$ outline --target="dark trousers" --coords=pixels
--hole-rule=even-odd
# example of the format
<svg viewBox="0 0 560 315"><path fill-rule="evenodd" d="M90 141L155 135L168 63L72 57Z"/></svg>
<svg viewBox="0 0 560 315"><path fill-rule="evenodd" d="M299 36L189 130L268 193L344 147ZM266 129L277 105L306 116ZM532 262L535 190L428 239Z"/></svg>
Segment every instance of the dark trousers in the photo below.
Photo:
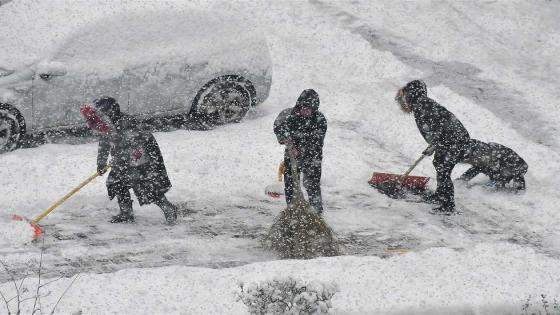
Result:
<svg viewBox="0 0 560 315"><path fill-rule="evenodd" d="M126 214L132 214L133 209L132 208L132 202L131 195L129 189L121 189L117 195L116 195L121 213ZM170 213L176 211L176 207L168 200L164 194L160 194L157 199L154 203L159 207L160 207L165 214Z"/></svg>
<svg viewBox="0 0 560 315"><path fill-rule="evenodd" d="M453 208L455 207L454 196L454 186L451 177L452 171L456 164L460 162L463 157L465 150L465 146L459 145L445 146L440 146L436 147L433 162L433 164L437 173L437 186L435 194L437 200L441 206Z"/></svg>
<svg viewBox="0 0 560 315"><path fill-rule="evenodd" d="M321 179L321 171L322 157L309 157L307 158L297 159L297 177L301 173L303 173L303 185L307 192L309 199L309 204L321 213L323 209L320 183ZM294 190L294 180L292 172L290 157L285 156L284 162L285 166L284 175L285 191L286 201L288 205L291 205L295 195Z"/></svg>

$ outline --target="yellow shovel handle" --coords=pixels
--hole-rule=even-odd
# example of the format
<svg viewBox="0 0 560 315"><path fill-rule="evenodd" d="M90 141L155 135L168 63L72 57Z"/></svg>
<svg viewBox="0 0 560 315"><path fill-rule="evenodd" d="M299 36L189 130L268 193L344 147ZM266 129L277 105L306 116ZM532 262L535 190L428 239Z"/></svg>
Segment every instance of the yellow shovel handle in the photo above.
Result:
<svg viewBox="0 0 560 315"><path fill-rule="evenodd" d="M283 177L285 169L285 166L284 161L281 161L278 168L278 181L281 182L283 181Z"/></svg>
<svg viewBox="0 0 560 315"><path fill-rule="evenodd" d="M68 199L86 185L100 175L98 172L96 172L82 182L76 187L51 206L33 220L34 223L38 223L40 221L56 208ZM104 174L110 167L110 165L106 165L103 172Z"/></svg>

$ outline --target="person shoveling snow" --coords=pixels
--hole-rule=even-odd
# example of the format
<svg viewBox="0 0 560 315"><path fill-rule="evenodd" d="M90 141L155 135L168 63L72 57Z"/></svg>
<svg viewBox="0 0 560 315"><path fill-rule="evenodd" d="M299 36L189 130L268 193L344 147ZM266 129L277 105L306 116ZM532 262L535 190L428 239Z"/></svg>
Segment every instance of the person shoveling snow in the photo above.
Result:
<svg viewBox="0 0 560 315"><path fill-rule="evenodd" d="M435 153L433 164L437 173L437 187L435 193L427 197L428 201L439 203L439 207L433 209L433 213L444 214L451 214L455 212L454 189L451 174L454 166L462 160L470 139L469 133L458 119L448 110L427 96L427 86L422 80L413 80L399 90L395 99L405 113L413 113L418 129L423 137L430 146L422 154L431 155Z"/></svg>
<svg viewBox="0 0 560 315"><path fill-rule="evenodd" d="M294 108L290 108L281 112L274 124L274 131L280 144L286 144L284 164L285 164L284 179L287 207L275 220L267 236L268 245L279 253L283 258L312 258L320 256L333 256L339 254L337 243L333 232L320 215L323 210L320 187L322 152L323 143L327 127L326 118L318 111L319 103L318 93L310 89L302 92ZM302 171L310 202L306 201L300 186L300 173Z"/></svg>
<svg viewBox="0 0 560 315"><path fill-rule="evenodd" d="M131 196L129 190L132 188L141 205L154 203L162 209L167 223L172 225L177 219L177 207L167 200L165 194L171 187L171 183L168 177L161 152L154 136L134 118L121 112L119 105L114 98L104 96L94 101L94 107L84 105L81 111L89 127L100 137L97 160L97 168L100 175L106 171L106 165L109 155L112 155L111 168L107 181L107 188L110 200L117 196L120 213L111 219L110 223L134 222Z"/></svg>
<svg viewBox="0 0 560 315"><path fill-rule="evenodd" d="M312 89L307 89L302 92L293 108L284 109L278 116L274 123L274 132L279 143L283 145L288 144L292 146L286 146L284 158L284 180L286 201L288 206L293 203L295 191L292 178L303 172L303 184L306 189L309 199L309 203L318 213L322 213L323 209L321 190L320 186L322 167L322 153L325 135L327 130L327 121L323 114L318 110L320 102L318 93ZM297 173L293 173L291 165L292 161L289 157L289 148L292 148L295 157Z"/></svg>

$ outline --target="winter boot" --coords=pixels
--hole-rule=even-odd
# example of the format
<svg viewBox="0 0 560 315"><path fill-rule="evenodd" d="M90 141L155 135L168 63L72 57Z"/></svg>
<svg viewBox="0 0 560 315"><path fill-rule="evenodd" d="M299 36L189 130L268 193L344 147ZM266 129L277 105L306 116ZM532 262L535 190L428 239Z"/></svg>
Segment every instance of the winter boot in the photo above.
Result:
<svg viewBox="0 0 560 315"><path fill-rule="evenodd" d="M170 202L169 202L165 196L162 197L162 198L155 202L160 207L164 214L166 220L166 224L171 225L175 224L177 220L178 215L178 211L177 207Z"/></svg>
<svg viewBox="0 0 560 315"><path fill-rule="evenodd" d="M441 200L440 196L434 192L431 192L430 191L423 193L421 196L423 201L430 204L440 204Z"/></svg>
<svg viewBox="0 0 560 315"><path fill-rule="evenodd" d="M456 214L455 207L451 205L441 205L441 206L434 208L430 211L431 214L440 215L452 215Z"/></svg>
<svg viewBox="0 0 560 315"><path fill-rule="evenodd" d="M119 214L116 215L111 218L110 223L130 223L134 222L134 218L132 206L132 201L129 196L128 198L124 197L118 196L118 201L120 210Z"/></svg>

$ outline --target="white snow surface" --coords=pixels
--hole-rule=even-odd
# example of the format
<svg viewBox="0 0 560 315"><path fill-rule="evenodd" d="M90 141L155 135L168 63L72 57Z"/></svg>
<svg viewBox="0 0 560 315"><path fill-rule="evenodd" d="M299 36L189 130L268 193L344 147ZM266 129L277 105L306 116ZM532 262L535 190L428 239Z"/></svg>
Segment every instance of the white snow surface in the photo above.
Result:
<svg viewBox="0 0 560 315"><path fill-rule="evenodd" d="M95 180L42 221L46 235L38 244L13 243L0 247L0 258L22 278L30 263L37 263L43 243L45 277L81 275L59 305L61 314L83 310L85 314L145 312L144 314L242 313L247 309L235 299L236 281L259 281L279 275L294 275L305 280L336 281L340 289L333 299L333 311L338 314L463 313L500 314L517 313L530 294L560 297L560 273L559 152L558 123L560 30L559 1L436 2L384 1L315 1L223 2L221 8L252 13L266 33L273 62L273 84L269 98L242 122L208 131L180 130L156 133L173 187L167 195L170 200L194 212L181 217L177 226L163 227L163 217L156 206L135 207L137 224L115 226L105 222L117 209L116 201L108 201L103 178ZM529 164L526 193L514 195L455 185L455 199L463 215L443 218L429 214L430 206L388 199L368 186L367 181L373 171L403 172L426 146L411 116L404 115L392 100L398 88L416 77L426 79L429 95L456 114L475 139L501 143L517 151ZM283 261L261 247L259 241L284 205L283 200L268 200L263 187L274 182L283 151L272 133L272 124L279 110L293 106L301 90L313 87L321 97L321 108L329 123L324 152L322 187L326 210L324 216L339 236L346 256L305 261ZM0 155L0 215L15 213L32 218L95 171L96 143L71 144L53 139L53 143ZM8 34L15 50L26 53L66 33L33 32L50 23L51 16L29 11L29 20L16 30L0 29L1 36ZM74 3L65 7L78 16L103 16L105 11ZM0 19L9 18L11 10L25 10L25 1L13 1L0 7ZM54 284L45 304L52 306L70 279ZM435 177L430 161L424 161L413 174ZM154 8L156 2L133 2L138 10ZM407 249L405 254L393 258L387 248ZM454 171L455 178L468 167L461 164ZM3 283L0 290L10 290L10 283ZM42 2L45 10L50 10L50 2ZM5 274L0 273L1 282L9 281ZM475 180L484 184L482 175Z"/></svg>
<svg viewBox="0 0 560 315"><path fill-rule="evenodd" d="M0 225L3 227L0 230L0 248L8 247L14 244L23 245L32 241L34 236L34 228L30 224L30 223L24 220L18 220L10 218L0 218Z"/></svg>
<svg viewBox="0 0 560 315"><path fill-rule="evenodd" d="M178 266L149 269L128 269L109 274L80 274L67 293L62 294L74 278L66 278L47 287L51 294L41 301L44 310L52 310L59 297L64 296L56 309L60 314L69 314L81 311L85 314L247 314L247 308L236 299L241 283L250 284L289 276L305 282L312 280L337 283L339 291L332 300L334 314L520 314L521 304L529 295L542 294L557 294L560 287L560 267L556 260L536 253L531 249L505 244L501 245L477 245L463 252L445 248L435 248L416 253L405 254L390 258L345 256L304 261L295 260L255 263L233 268L214 269ZM25 280L25 287L32 290L39 279L34 278ZM11 283L0 285L1 291L13 293L14 289ZM26 303L22 313L31 313L32 303Z"/></svg>

